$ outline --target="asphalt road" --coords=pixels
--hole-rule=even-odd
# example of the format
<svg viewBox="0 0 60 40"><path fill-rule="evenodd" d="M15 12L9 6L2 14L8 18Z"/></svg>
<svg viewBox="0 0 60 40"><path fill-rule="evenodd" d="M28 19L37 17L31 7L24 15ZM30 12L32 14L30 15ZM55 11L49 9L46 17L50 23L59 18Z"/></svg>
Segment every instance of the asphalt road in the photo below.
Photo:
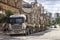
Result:
<svg viewBox="0 0 60 40"><path fill-rule="evenodd" d="M1 34L0 35L0 40L60 40L60 29L49 29L51 30L47 30L43 32L40 32L26 36L14 36L10 37L12 36L8 36Z"/></svg>

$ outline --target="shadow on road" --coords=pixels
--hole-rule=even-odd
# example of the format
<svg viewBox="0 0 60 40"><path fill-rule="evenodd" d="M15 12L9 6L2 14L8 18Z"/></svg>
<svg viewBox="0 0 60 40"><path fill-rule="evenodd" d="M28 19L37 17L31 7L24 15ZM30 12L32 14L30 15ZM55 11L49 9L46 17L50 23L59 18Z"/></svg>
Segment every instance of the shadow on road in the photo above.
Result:
<svg viewBox="0 0 60 40"><path fill-rule="evenodd" d="M40 32L27 35L26 36L39 36L44 35L44 34L49 32L53 30L54 29L50 29ZM7 36L14 37L24 36L26 35L22 34L15 34L13 35L9 35Z"/></svg>
<svg viewBox="0 0 60 40"><path fill-rule="evenodd" d="M44 31L36 33L29 35L27 36L38 36L45 35L43 34L53 31L51 30L48 30Z"/></svg>
<svg viewBox="0 0 60 40"><path fill-rule="evenodd" d="M49 32L53 30L51 29L48 30L40 32L27 35L26 36L38 36L44 35L44 34ZM16 34L15 35L11 35L9 36L14 37L17 36L15 37L21 36L25 36L24 34Z"/></svg>
<svg viewBox="0 0 60 40"><path fill-rule="evenodd" d="M20 38L20 37L29 37L34 36L32 37L36 36L34 37L45 35L43 34L53 31L50 29L45 31L44 31L36 33L35 33L25 36L22 34L13 35L9 36L2 37L2 39L0 39L1 40L25 40ZM18 36L19 38L17 38Z"/></svg>

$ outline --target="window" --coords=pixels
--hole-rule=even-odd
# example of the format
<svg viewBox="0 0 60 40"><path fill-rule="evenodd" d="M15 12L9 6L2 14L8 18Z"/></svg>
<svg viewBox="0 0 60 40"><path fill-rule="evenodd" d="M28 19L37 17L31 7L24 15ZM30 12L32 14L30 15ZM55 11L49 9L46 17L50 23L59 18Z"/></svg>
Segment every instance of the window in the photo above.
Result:
<svg viewBox="0 0 60 40"><path fill-rule="evenodd" d="M0 10L2 10L2 7L0 5Z"/></svg>
<svg viewBox="0 0 60 40"><path fill-rule="evenodd" d="M16 23L22 23L23 21L23 19L16 19Z"/></svg>
<svg viewBox="0 0 60 40"><path fill-rule="evenodd" d="M24 18L22 17L18 17L20 18L10 18L10 23L13 24L20 24L24 22Z"/></svg>

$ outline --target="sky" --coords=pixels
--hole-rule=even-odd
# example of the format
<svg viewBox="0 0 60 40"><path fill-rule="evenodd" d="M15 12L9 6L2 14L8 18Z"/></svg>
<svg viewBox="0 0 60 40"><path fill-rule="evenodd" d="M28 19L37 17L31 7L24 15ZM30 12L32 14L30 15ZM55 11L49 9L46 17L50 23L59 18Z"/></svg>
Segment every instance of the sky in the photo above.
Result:
<svg viewBox="0 0 60 40"><path fill-rule="evenodd" d="M56 12L60 13L60 0L37 0L39 4L42 4L47 11L53 13L58 13ZM30 3L34 1L35 0L23 0Z"/></svg>

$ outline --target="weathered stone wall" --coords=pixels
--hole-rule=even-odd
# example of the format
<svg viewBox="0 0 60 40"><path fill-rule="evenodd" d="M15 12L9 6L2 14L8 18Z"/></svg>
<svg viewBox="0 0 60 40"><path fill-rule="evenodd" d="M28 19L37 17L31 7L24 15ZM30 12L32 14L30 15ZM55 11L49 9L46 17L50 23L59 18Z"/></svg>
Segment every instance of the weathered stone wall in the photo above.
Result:
<svg viewBox="0 0 60 40"><path fill-rule="evenodd" d="M19 13L19 9L6 5L2 3L0 3L0 7L1 6L3 10L10 10L15 13Z"/></svg>
<svg viewBox="0 0 60 40"><path fill-rule="evenodd" d="M22 1L24 0L0 0L0 6L1 6L3 11L8 10L10 10L15 13L21 13L18 11L22 11L20 10L19 10L22 4Z"/></svg>

